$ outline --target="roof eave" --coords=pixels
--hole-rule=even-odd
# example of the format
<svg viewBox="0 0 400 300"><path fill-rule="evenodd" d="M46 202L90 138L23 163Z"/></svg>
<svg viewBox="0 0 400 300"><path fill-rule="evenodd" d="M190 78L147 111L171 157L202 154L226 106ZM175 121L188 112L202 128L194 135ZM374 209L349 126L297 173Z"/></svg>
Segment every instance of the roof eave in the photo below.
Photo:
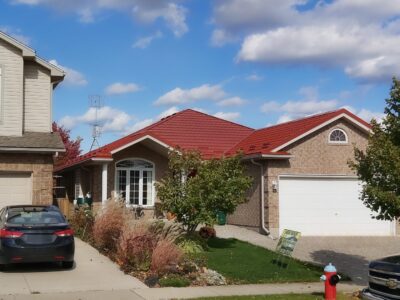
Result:
<svg viewBox="0 0 400 300"><path fill-rule="evenodd" d="M297 141L305 137L322 128L330 124L339 119L344 118L356 125L367 133L371 133L372 131L371 127L369 127L363 124L345 113L341 113L340 115L336 116L321 124L302 134L283 144L273 149L271 152L276 152L280 151L285 148Z"/></svg>

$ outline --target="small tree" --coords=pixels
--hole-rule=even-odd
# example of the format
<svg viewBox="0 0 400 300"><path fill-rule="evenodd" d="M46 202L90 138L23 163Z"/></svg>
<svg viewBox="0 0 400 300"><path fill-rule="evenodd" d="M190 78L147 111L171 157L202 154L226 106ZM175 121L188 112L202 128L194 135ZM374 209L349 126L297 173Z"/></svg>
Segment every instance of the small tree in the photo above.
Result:
<svg viewBox="0 0 400 300"><path fill-rule="evenodd" d="M55 122L52 123L52 128L53 132L58 132L60 135L65 147L66 151L67 152L59 153L58 157L55 157L55 163L54 163L56 167L64 165L66 162L70 160L75 158L80 155L82 150L80 148L81 143L83 138L77 137L76 140L71 139L70 134L70 130L66 129L63 125L59 125Z"/></svg>
<svg viewBox="0 0 400 300"><path fill-rule="evenodd" d="M172 151L169 156L169 170L167 176L156 185L158 194L164 209L176 215L177 221L182 223L188 232L193 232L199 224L203 223L212 225L215 221L217 211L222 211L226 213L233 213L236 207L241 203L245 202L245 193L250 188L252 181L250 177L245 175L245 171L243 166L240 162L240 156L202 161L199 153L194 151Z"/></svg>
<svg viewBox="0 0 400 300"><path fill-rule="evenodd" d="M394 77L390 94L390 98L386 99L385 117L381 124L372 119L372 133L369 138L366 151L355 148L355 161L350 162L350 166L355 170L360 179L364 183L361 198L366 206L376 213L376 219L392 220L400 217L400 82Z"/></svg>

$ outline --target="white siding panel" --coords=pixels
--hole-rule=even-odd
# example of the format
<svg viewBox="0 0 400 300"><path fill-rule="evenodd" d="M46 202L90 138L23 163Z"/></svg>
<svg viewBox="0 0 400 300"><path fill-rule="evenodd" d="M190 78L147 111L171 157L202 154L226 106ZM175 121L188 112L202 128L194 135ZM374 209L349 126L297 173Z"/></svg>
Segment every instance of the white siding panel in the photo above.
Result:
<svg viewBox="0 0 400 300"><path fill-rule="evenodd" d="M24 117L24 130L31 132L51 132L51 85L50 72L44 68L36 64L32 64L26 63L24 70L24 89L25 94Z"/></svg>
<svg viewBox="0 0 400 300"><path fill-rule="evenodd" d="M0 109L0 135L9 136L18 136L22 135L23 104L23 60L21 51L5 42L0 39L0 64L2 67L3 87L3 97Z"/></svg>

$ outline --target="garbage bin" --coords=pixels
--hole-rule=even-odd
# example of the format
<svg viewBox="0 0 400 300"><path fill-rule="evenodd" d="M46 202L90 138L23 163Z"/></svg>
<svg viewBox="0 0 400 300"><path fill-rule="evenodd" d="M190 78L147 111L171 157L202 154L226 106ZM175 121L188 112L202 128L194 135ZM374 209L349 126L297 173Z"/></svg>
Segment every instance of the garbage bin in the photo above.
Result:
<svg viewBox="0 0 400 300"><path fill-rule="evenodd" d="M90 206L91 207L93 202L91 193L89 192L88 192L85 197L84 202L86 204Z"/></svg>
<svg viewBox="0 0 400 300"><path fill-rule="evenodd" d="M226 213L222 211L218 211L217 214L217 221L218 225L226 225Z"/></svg>

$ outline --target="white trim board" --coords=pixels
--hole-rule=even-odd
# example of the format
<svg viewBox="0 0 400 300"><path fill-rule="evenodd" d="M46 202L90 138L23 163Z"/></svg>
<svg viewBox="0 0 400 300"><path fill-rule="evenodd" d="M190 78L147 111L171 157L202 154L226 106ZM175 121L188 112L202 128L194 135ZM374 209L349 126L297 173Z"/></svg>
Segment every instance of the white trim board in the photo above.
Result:
<svg viewBox="0 0 400 300"><path fill-rule="evenodd" d="M118 148L111 151L110 153L113 154L125 149L147 139L148 139L156 143L169 150L173 150L173 148L167 144L149 135L146 135L142 137L133 141Z"/></svg>

